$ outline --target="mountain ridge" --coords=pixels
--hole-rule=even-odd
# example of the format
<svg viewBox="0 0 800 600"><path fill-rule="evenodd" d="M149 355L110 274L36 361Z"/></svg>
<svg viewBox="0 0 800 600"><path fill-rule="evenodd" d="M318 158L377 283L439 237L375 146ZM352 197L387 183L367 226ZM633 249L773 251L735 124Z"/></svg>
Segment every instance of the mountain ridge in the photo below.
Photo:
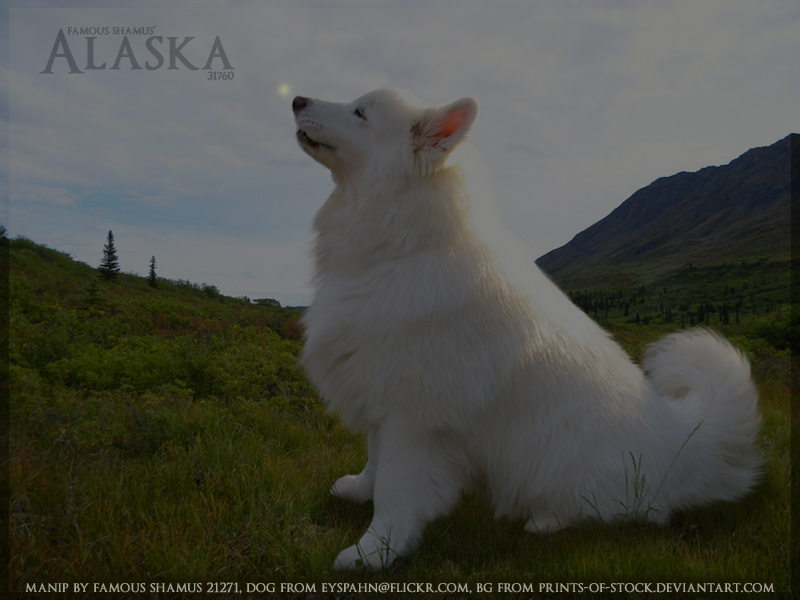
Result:
<svg viewBox="0 0 800 600"><path fill-rule="evenodd" d="M706 167L695 172L682 172L658 179L636 192L604 218L578 234L568 243L538 258L536 263L564 288L573 289L580 286L623 285L641 282L649 273L677 268L687 263L706 264L766 257L788 259L790 239L790 164L792 137L798 134L791 134L771 145L751 149L726 165Z"/></svg>

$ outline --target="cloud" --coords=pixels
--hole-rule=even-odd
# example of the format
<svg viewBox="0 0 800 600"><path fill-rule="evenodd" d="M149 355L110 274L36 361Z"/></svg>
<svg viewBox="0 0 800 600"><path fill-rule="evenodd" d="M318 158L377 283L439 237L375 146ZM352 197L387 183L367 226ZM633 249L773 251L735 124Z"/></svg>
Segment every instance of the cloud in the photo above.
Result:
<svg viewBox="0 0 800 600"><path fill-rule="evenodd" d="M32 183L23 183L15 187L14 199L17 204L37 203L51 204L59 206L72 206L75 204L76 196L73 192L63 187L54 187Z"/></svg>

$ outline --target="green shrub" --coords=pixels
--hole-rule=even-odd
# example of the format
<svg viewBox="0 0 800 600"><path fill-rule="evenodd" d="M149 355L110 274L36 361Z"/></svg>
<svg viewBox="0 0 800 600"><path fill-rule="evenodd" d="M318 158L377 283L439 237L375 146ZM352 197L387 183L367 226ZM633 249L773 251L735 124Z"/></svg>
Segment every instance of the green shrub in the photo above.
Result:
<svg viewBox="0 0 800 600"><path fill-rule="evenodd" d="M791 332L792 328L791 317L791 308L788 304L782 306L776 311L757 317L753 326L754 336L765 340L771 346L779 350L785 350L791 347Z"/></svg>

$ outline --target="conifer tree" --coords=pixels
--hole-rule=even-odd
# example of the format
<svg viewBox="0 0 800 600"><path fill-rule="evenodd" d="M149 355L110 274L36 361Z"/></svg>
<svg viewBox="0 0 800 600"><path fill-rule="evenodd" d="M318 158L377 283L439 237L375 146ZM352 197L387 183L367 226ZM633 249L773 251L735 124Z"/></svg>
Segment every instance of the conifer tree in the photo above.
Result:
<svg viewBox="0 0 800 600"><path fill-rule="evenodd" d="M114 243L114 239L112 231L108 231L107 244L104 247L104 251L103 258L99 267L98 270L102 278L109 281L116 279L120 271L119 262L116 253L116 249Z"/></svg>
<svg viewBox="0 0 800 600"><path fill-rule="evenodd" d="M155 266L156 268L156 261L154 256L151 257L149 276L148 279L148 283L151 287L155 288L157 286L156 275Z"/></svg>

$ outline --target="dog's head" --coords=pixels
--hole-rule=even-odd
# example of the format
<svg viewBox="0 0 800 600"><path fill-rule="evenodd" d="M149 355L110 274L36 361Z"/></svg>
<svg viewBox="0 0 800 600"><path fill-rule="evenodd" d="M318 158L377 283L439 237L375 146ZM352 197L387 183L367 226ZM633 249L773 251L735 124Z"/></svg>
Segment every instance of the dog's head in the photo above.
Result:
<svg viewBox="0 0 800 600"><path fill-rule="evenodd" d="M450 153L463 139L477 116L479 103L471 98L464 98L445 106L423 109L414 107L403 100L395 90L381 89L369 93L350 103L334 103L299 96L294 99L292 105L297 127L297 140L302 149L319 163L329 168L337 181L358 177L366 171L395 174L405 177L426 175L441 165Z"/></svg>

